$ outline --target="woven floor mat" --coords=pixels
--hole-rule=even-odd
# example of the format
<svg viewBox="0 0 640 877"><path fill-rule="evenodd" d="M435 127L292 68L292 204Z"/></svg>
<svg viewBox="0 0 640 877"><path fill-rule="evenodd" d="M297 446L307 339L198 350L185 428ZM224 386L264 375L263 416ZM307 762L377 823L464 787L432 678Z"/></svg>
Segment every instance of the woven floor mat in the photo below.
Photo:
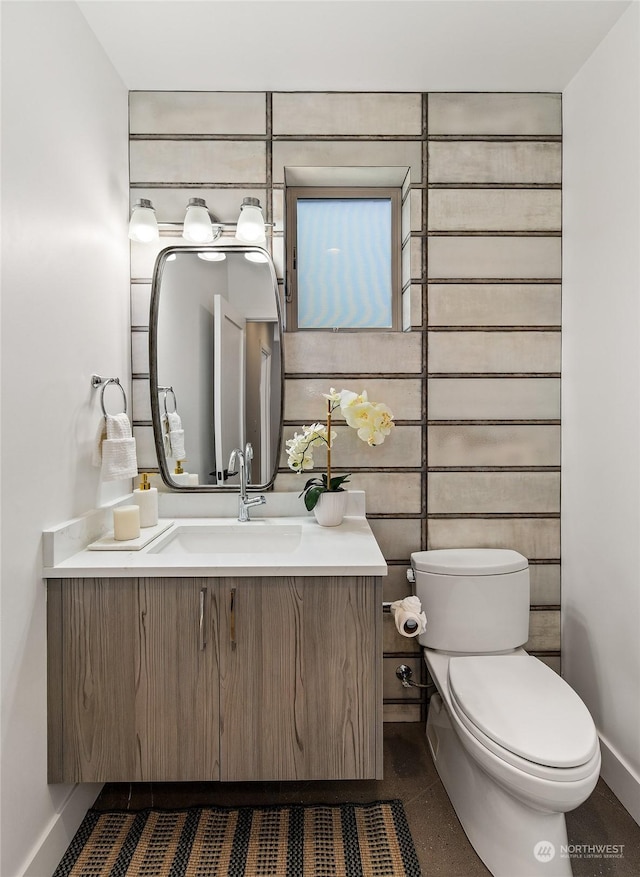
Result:
<svg viewBox="0 0 640 877"><path fill-rule="evenodd" d="M398 799L367 804L222 808L213 807L172 810L149 809L142 811L89 811L53 877L420 877L420 869L402 804Z"/></svg>

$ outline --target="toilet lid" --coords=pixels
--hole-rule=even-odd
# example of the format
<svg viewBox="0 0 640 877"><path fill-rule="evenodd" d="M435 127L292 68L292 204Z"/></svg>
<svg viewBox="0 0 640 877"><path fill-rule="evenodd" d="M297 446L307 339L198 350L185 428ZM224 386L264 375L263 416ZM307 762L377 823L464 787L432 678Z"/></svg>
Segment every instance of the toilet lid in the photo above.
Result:
<svg viewBox="0 0 640 877"><path fill-rule="evenodd" d="M522 570L527 568L528 562L526 558L512 549L464 548L462 549L435 549L412 553L411 558L414 568L420 571L445 575L480 575L478 576L505 574Z"/></svg>
<svg viewBox="0 0 640 877"><path fill-rule="evenodd" d="M532 656L492 656L452 657L449 662L449 684L451 693L458 707L473 725L501 747L535 764L563 768L574 767L585 763L592 758L598 747L597 734L592 718L583 702L564 680L546 665Z"/></svg>

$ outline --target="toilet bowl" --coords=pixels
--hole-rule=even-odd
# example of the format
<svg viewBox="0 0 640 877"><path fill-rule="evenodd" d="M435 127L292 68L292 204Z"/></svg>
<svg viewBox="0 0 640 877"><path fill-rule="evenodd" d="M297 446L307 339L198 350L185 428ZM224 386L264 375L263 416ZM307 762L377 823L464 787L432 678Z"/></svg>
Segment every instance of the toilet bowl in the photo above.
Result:
<svg viewBox="0 0 640 877"><path fill-rule="evenodd" d="M596 785L600 767L600 751L595 725L586 707L569 685L545 664L521 649L528 638L529 584L527 560L515 551L486 549L459 549L416 552L411 556L417 592L427 616L427 629L418 639L424 649L424 658L438 693L430 699L427 735L434 763L469 840L494 877L569 877L571 873L564 813L582 804Z"/></svg>

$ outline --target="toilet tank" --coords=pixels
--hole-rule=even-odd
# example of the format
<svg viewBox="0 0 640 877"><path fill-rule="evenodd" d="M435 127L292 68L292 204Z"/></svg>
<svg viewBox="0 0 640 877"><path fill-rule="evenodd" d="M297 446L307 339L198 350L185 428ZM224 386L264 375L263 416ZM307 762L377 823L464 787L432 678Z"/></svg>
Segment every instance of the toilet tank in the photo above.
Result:
<svg viewBox="0 0 640 877"><path fill-rule="evenodd" d="M421 551L410 554L415 577L415 590L427 617L426 631L418 637L420 644L428 648L461 653L482 653L506 651L522 646L528 639L530 594L528 560L516 551L506 549L463 548Z"/></svg>

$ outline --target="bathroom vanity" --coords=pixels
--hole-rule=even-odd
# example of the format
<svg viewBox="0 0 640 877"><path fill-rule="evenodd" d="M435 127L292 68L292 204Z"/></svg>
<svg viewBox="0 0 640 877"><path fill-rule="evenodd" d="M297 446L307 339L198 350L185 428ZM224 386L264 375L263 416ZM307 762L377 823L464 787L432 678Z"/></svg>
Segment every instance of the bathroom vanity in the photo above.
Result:
<svg viewBox="0 0 640 877"><path fill-rule="evenodd" d="M382 778L382 577L387 568L364 515L354 515L335 528L320 528L312 517L255 520L243 525L228 519L177 520L167 532L141 551L80 551L44 569L48 592L49 782L310 780ZM215 533L220 526L224 544L207 553L195 538L195 551L182 548L175 533ZM288 526L296 540L279 545L279 532ZM233 547L234 534L247 540L246 553ZM250 551L253 527L259 551Z"/></svg>

